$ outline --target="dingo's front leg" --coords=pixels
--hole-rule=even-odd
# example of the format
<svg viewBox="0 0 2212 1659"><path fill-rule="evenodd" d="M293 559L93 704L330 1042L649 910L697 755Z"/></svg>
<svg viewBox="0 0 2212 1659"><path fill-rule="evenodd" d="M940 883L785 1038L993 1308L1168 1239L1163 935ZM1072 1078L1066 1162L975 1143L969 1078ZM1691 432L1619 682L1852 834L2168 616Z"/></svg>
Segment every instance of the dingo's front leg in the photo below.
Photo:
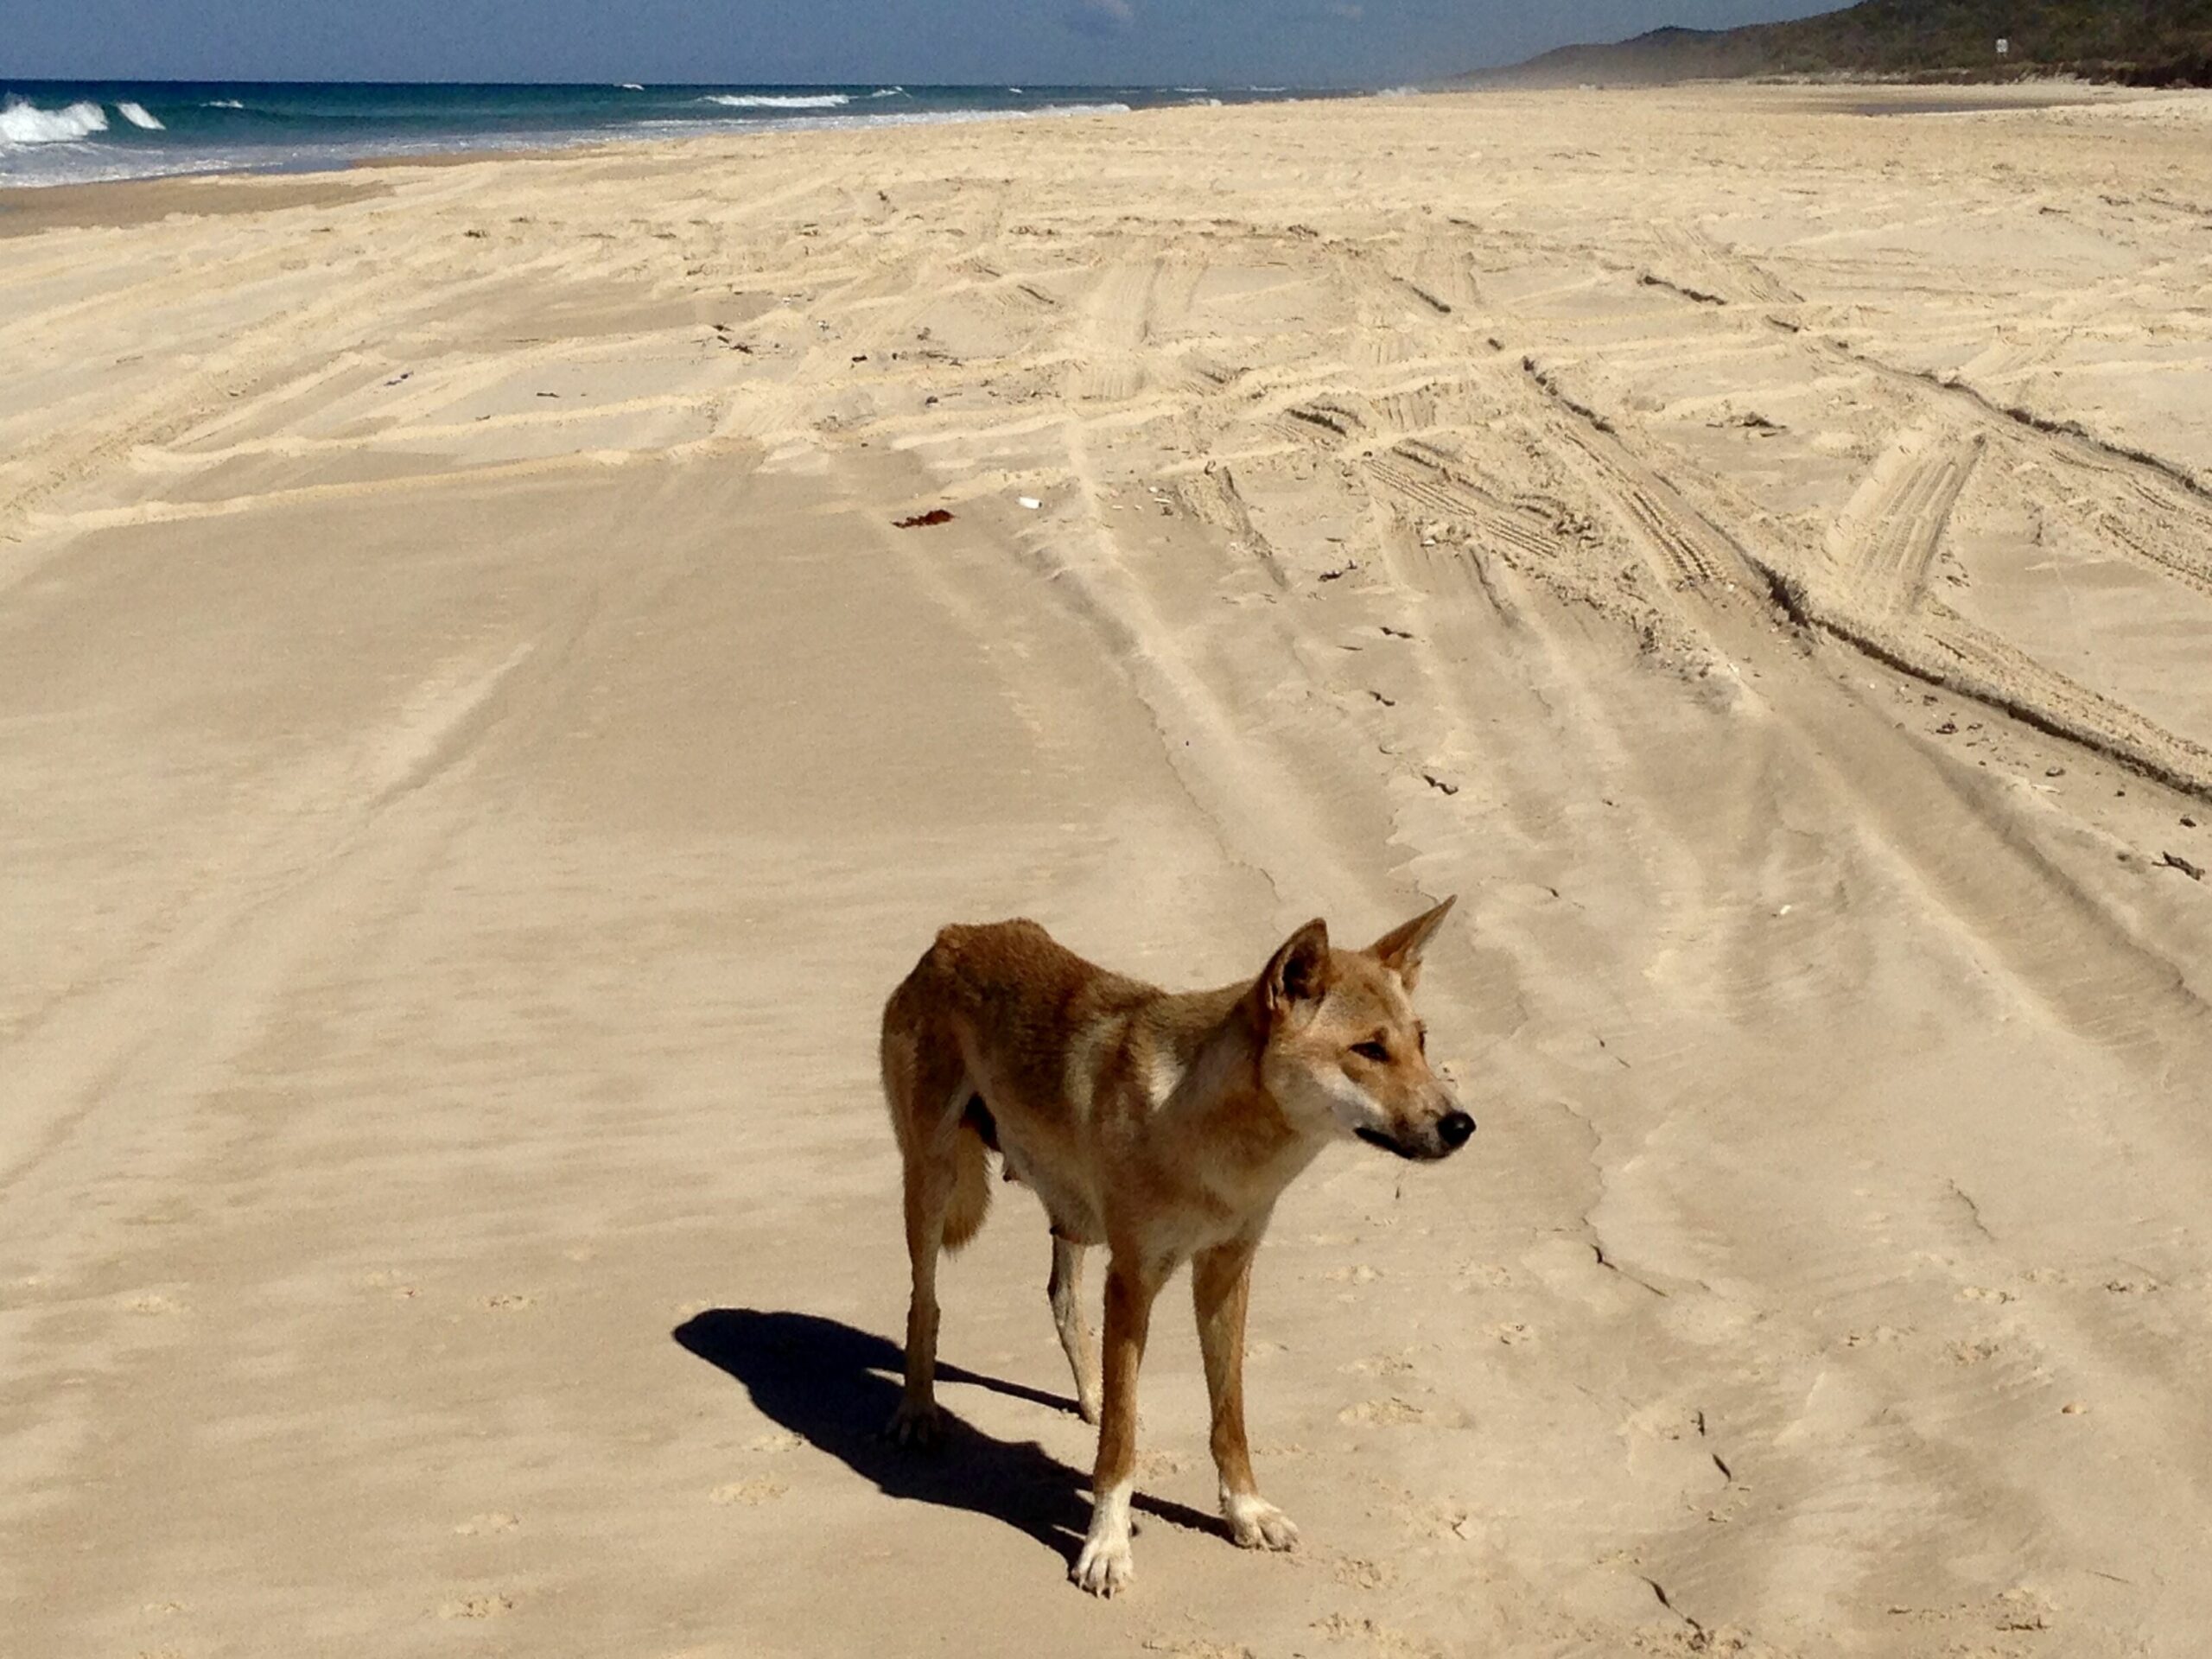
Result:
<svg viewBox="0 0 2212 1659"><path fill-rule="evenodd" d="M1052 1237L1053 1255L1047 1295L1056 1325L1075 1383L1079 1413L1085 1422L1096 1425L1100 1421L1100 1363L1094 1338L1081 1305L1083 1268L1086 1246L1055 1233Z"/></svg>
<svg viewBox="0 0 2212 1659"><path fill-rule="evenodd" d="M1193 1298L1212 1411L1211 1448L1219 1476L1221 1510L1239 1547L1286 1549L1297 1543L1298 1529L1279 1509L1259 1496L1250 1463L1243 1405L1243 1368L1250 1270L1257 1239L1236 1240L1198 1254L1192 1266Z"/></svg>
<svg viewBox="0 0 2212 1659"><path fill-rule="evenodd" d="M1094 1478L1094 1513L1084 1544L1071 1575L1076 1583L1094 1594L1109 1597L1127 1586L1133 1574L1130 1539L1136 1421L1136 1387L1153 1304L1163 1278L1116 1250L1109 1267L1106 1288L1103 1420Z"/></svg>

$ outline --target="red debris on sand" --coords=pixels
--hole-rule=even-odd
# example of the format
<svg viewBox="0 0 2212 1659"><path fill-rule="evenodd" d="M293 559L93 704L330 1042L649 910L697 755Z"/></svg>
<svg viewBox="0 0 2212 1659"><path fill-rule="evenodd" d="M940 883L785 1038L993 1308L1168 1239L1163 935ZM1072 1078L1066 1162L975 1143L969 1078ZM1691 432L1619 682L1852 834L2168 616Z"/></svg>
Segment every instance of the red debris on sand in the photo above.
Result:
<svg viewBox="0 0 2212 1659"><path fill-rule="evenodd" d="M951 521L954 515L947 510L938 508L912 517L894 521L894 527L907 528L933 526Z"/></svg>

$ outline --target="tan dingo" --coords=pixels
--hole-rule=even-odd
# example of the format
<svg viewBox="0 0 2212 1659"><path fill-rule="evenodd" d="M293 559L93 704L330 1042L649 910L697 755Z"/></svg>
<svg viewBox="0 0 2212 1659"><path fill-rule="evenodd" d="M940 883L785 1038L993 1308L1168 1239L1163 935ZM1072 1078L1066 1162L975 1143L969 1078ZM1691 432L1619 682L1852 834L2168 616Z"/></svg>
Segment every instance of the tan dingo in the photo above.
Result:
<svg viewBox="0 0 2212 1659"><path fill-rule="evenodd" d="M1085 1421L1102 1423L1099 1357L1077 1302L1084 1249L1103 1242L1111 1248L1105 1298L1103 1421L1094 1478L1094 1515L1071 1577L1086 1590L1109 1596L1128 1581L1136 1384L1153 1301L1185 1260L1192 1263L1195 1304L1212 1410L1211 1448L1220 1478L1220 1508L1240 1546L1287 1548L1297 1529L1257 1492L1249 1456L1241 1386L1250 1263L1281 1192L1334 1139L1358 1138L1410 1160L1447 1157L1476 1128L1425 1059L1425 1032L1410 1003L1423 951L1453 900L1449 899L1359 951L1333 950L1317 918L1293 933L1255 978L1215 990L1173 995L1092 965L1027 920L946 928L890 999L884 1014L881 1058L887 1099L903 1158L906 1236L912 1271L904 1395L889 1431L906 1442L933 1440L939 1425L932 1393L939 1306L934 1290L939 1249L957 1249L982 1224L991 1190L986 1147L1001 1150L1009 1176L1039 1193L1051 1221L1054 1248L1048 1295Z"/></svg>

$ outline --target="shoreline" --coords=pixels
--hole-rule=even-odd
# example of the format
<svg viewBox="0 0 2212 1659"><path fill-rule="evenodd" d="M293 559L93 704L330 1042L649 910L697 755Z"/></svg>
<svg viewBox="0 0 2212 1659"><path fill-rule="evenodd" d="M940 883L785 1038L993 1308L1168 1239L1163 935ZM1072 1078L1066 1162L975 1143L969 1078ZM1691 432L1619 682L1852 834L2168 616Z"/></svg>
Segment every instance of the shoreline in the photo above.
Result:
<svg viewBox="0 0 2212 1659"><path fill-rule="evenodd" d="M691 102L802 105L836 98L837 110L772 115L750 121L673 118L672 115L566 130L460 132L426 136L418 149L372 148L345 154L340 141L303 136L297 142L302 148L327 147L332 152L255 162L251 144L232 152L249 159L95 179L64 178L0 184L0 193L229 174L312 174L362 166L436 165L450 157L478 160L566 154L607 145L646 144L753 133L897 130L988 122L1135 113L1162 108L1327 100L1378 95L1357 90L1147 87L1008 87L1004 94L1056 100L1038 105L984 105L869 112L867 105L884 91L864 94L846 88L817 99L798 93L709 94ZM997 87L888 88L902 99L999 97ZM271 90L348 91L353 83L267 83ZM484 91L602 92L605 88L584 83ZM156 83L81 83L93 92L150 92ZM437 92L453 88L359 82L369 90ZM704 90L690 86L624 89L663 95ZM25 83L52 87L61 99L79 82ZM221 84L190 82L170 85L221 91ZM241 82L237 89L249 91L265 84ZM158 152L149 152L149 165L158 165Z"/></svg>
<svg viewBox="0 0 2212 1659"><path fill-rule="evenodd" d="M922 116L884 118L830 117L722 126L698 130L578 134L574 139L461 142L454 148L353 156L297 162L284 162L49 183L0 183L0 211L42 193L235 178L321 177L358 171L574 157L602 149L639 150L757 136L907 130L989 123L1156 115L1207 106L1199 104L1163 102L1119 109L1079 107L931 112ZM1240 88L1236 108L1507 95L1529 97L1637 94L1869 91L1898 95L1897 112L1907 112L1948 94L1990 94L1946 113L1985 108L2026 110L2158 99L2204 89L2135 86L2057 76L1956 83L1872 76L1746 77L1643 85L1414 84L1370 89L1300 89L1258 96ZM1086 88L1062 90L1147 95L1173 88ZM1865 113L1891 112L1870 106Z"/></svg>
<svg viewBox="0 0 2212 1659"><path fill-rule="evenodd" d="M358 201L378 191L347 181L350 168L302 175L279 172L228 170L122 180L0 188L0 240L64 229L127 229L179 214L196 217L275 211L283 207Z"/></svg>

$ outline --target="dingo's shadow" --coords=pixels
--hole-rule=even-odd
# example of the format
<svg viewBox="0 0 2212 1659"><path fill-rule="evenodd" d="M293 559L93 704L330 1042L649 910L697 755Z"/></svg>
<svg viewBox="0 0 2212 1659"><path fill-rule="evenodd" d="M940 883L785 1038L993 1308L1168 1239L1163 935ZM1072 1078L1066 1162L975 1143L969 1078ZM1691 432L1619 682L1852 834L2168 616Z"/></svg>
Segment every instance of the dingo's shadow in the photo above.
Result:
<svg viewBox="0 0 2212 1659"><path fill-rule="evenodd" d="M830 1319L791 1312L715 1308L690 1319L671 1333L677 1344L743 1383L758 1408L780 1425L838 1458L888 1496L972 1511L998 1518L1074 1560L1089 1523L1088 1478L1036 1443L998 1440L944 1409L945 1440L939 1447L923 1452L894 1445L881 1433L900 1397L904 1359L899 1347L884 1338ZM939 1363L938 1384L969 1384L1072 1414L1072 1401ZM1199 1510L1137 1495L1133 1508L1177 1526L1225 1535L1224 1524Z"/></svg>

